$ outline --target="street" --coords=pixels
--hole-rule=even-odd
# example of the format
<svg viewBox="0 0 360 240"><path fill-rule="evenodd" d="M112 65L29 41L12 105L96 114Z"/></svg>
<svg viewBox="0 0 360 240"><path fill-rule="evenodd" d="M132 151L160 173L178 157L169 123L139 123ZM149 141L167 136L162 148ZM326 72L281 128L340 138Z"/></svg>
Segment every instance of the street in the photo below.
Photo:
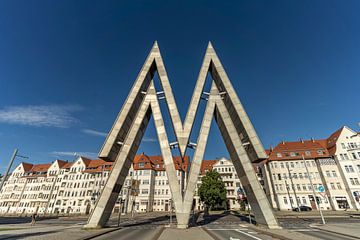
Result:
<svg viewBox="0 0 360 240"><path fill-rule="evenodd" d="M148 240L157 239L163 229L163 227L128 227L97 237L93 239L96 240L117 240L134 239Z"/></svg>
<svg viewBox="0 0 360 240"><path fill-rule="evenodd" d="M217 212L209 215L199 214L196 219L196 225L192 224L190 228L185 231L202 230L207 237L203 239L228 240L245 240L294 239L314 239L337 240L348 240L359 239L356 234L360 226L360 220L356 218L345 217L327 217L326 221L327 225L322 225L320 219L312 217L307 218L285 217L278 219L280 224L283 228L282 230L268 230L249 223L248 217L232 212ZM94 230L88 232L80 230L86 222L87 218L83 216L77 217L40 218L35 226L29 227L30 219L22 217L0 218L0 228L5 229L14 228L15 230L1 232L0 239L42 239L46 240L53 239L81 239L82 237L94 234ZM109 229L103 229L103 235L99 236L93 236L95 240L106 239L141 239L150 240L161 239L162 233L169 230L174 229L165 227L170 224L170 219L167 214L156 212L144 214L138 214L131 218L131 216L121 216L119 229L116 228L117 224L117 215L112 215L108 223ZM337 232L342 230L343 234L352 233L356 237L351 237L329 232L322 228L326 228ZM172 240L183 239L182 234L175 234ZM174 227L176 223L176 218L174 215L172 225Z"/></svg>

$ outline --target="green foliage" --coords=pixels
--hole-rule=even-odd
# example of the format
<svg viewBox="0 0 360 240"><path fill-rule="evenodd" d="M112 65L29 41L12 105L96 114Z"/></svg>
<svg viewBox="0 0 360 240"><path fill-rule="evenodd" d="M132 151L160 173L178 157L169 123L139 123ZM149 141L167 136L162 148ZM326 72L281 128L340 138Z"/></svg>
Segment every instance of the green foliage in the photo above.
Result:
<svg viewBox="0 0 360 240"><path fill-rule="evenodd" d="M206 209L209 209L207 208L213 209L219 206L224 206L224 204L226 200L226 191L224 183L222 181L221 177L219 173L215 171L209 171L202 179L202 183L199 189L199 193L200 199L204 204Z"/></svg>

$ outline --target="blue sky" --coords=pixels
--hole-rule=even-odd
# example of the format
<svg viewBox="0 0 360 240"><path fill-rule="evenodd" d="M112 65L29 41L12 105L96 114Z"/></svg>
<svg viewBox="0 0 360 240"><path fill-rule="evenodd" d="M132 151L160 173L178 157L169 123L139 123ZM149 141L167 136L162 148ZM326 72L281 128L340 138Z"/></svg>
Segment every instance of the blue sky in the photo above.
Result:
<svg viewBox="0 0 360 240"><path fill-rule="evenodd" d="M28 161L36 163L52 161L57 158L72 160L74 152L94 157L99 150L105 138L103 134L110 129L154 41L158 41L178 105L181 116L185 117L208 40L212 42L265 147L276 144L283 139L296 140L300 138L324 138L344 124L359 131L357 124L360 120L359 102L360 76L360 1L354 1L200 1L177 2L157 1L132 1L128 3L116 1L33 1L4 0L0 2L0 172L3 172L14 148L20 148L20 154L31 157ZM214 123L206 153L207 159L228 155ZM150 154L159 154L159 149L152 123L139 150ZM191 140L196 141L195 134Z"/></svg>

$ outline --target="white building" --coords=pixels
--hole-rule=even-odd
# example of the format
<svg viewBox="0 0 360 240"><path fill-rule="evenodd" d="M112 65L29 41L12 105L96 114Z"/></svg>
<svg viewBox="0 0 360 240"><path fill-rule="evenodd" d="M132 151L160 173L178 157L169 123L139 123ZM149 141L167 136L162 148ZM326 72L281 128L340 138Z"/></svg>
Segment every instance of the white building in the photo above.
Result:
<svg viewBox="0 0 360 240"><path fill-rule="evenodd" d="M341 169L341 177L343 178L347 192L350 197L351 203L355 208L356 210L360 210L360 144L360 134L354 131L348 127L344 126L337 131L332 134L327 140L328 147L330 152L334 158Z"/></svg>
<svg viewBox="0 0 360 240"><path fill-rule="evenodd" d="M321 209L330 210L359 209L360 177L360 138L358 134L347 127L344 127L333 133L328 139L291 142L281 142L275 148L268 151L269 158L261 164L262 172L264 175L264 185L266 193L274 208L281 210L288 210L301 205L311 206L313 209L317 209L312 189L316 189L316 197L320 203ZM324 186L326 192L321 194L318 191L318 186ZM305 164L309 172L313 186L310 183Z"/></svg>
<svg viewBox="0 0 360 240"><path fill-rule="evenodd" d="M225 158L221 158L217 160L205 160L202 162L201 169L195 193L195 206L196 210L203 210L204 208L203 204L201 203L200 198L198 194L198 189L201 184L201 178L206 175L207 171L212 170L217 171L220 175L223 182L224 182L227 193L226 196L227 200L226 204L228 209L240 209L240 205L238 200L238 192L239 188L243 189L233 164L231 160Z"/></svg>
<svg viewBox="0 0 360 240"><path fill-rule="evenodd" d="M76 161L72 162L57 160L49 164L36 164L22 163L17 166L11 174L1 190L0 195L0 215L22 215L35 213L42 214L88 214L94 207L97 199L100 195L102 189L105 185L108 177L112 168L112 162L107 162L103 160L91 160L84 157L79 157ZM154 211L168 211L170 207L171 194L162 158L158 156L148 156L142 154L136 156L127 177L114 210L119 211L119 204L123 198L124 202L122 212L128 212L132 210L137 212ZM187 156L184 161L179 157L174 157L174 162L179 179L179 184L185 185L189 163ZM140 180L139 190L135 196L129 192L132 180Z"/></svg>

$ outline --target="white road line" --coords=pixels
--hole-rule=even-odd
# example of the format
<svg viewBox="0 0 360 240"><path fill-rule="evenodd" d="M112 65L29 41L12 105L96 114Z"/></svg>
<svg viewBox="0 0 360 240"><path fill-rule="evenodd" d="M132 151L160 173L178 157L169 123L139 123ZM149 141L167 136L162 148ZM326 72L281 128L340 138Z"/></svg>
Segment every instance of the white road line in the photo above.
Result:
<svg viewBox="0 0 360 240"><path fill-rule="evenodd" d="M251 234L257 234L259 232L255 232L252 231L247 233Z"/></svg>
<svg viewBox="0 0 360 240"><path fill-rule="evenodd" d="M240 227L248 228L247 227L246 225L239 224Z"/></svg>
<svg viewBox="0 0 360 240"><path fill-rule="evenodd" d="M321 231L317 229L292 229L288 231L299 232L308 232L317 231Z"/></svg>
<svg viewBox="0 0 360 240"><path fill-rule="evenodd" d="M236 231L250 237L257 240L261 240L263 239L254 236L245 232L238 230L234 230Z"/></svg>
<svg viewBox="0 0 360 240"><path fill-rule="evenodd" d="M235 228L237 229L233 228L225 229L220 229L214 228L216 229L212 228L212 229L207 228L207 230L216 231L226 231L235 230L233 231L240 230L248 230L246 229L241 229Z"/></svg>

